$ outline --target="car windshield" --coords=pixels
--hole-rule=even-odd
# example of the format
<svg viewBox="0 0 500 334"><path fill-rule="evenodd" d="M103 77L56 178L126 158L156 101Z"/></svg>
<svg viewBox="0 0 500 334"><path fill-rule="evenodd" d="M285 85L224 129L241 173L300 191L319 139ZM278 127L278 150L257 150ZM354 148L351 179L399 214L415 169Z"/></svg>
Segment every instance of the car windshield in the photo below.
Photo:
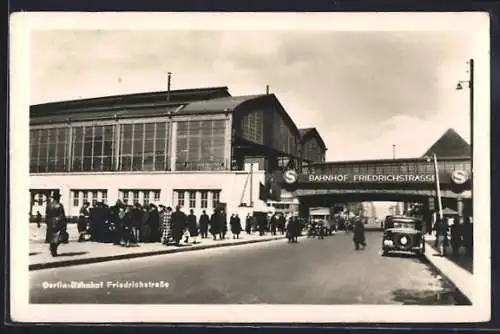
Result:
<svg viewBox="0 0 500 334"><path fill-rule="evenodd" d="M393 228L416 228L416 222L393 222Z"/></svg>

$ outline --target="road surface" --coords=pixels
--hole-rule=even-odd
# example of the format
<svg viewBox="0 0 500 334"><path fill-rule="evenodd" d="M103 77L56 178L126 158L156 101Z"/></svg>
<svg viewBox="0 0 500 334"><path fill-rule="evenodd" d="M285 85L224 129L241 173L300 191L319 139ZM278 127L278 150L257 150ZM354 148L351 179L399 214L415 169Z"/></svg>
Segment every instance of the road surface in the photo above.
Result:
<svg viewBox="0 0 500 334"><path fill-rule="evenodd" d="M446 305L458 303L452 292L451 285L432 272L426 264L417 258L396 256L385 257L379 256L381 232L366 232L368 246L365 250L355 251L349 234L340 233L322 240L300 239L298 244L288 244L285 240L192 252L155 256L144 258L44 270L30 272L30 303L92 303L196 304L395 304ZM67 289L60 286L71 281L95 284L96 288ZM137 287L139 283L148 284L159 283L161 287ZM119 288L128 282L136 284L136 288Z"/></svg>

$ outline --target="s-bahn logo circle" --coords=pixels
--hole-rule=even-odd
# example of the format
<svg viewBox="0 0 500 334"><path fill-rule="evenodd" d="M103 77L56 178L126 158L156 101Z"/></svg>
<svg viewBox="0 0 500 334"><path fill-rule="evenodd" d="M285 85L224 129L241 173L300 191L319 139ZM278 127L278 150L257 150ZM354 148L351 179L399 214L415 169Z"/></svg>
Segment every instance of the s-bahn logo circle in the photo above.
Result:
<svg viewBox="0 0 500 334"><path fill-rule="evenodd" d="M454 184L461 185L466 183L469 179L469 175L466 171L462 170L456 170L451 173L451 178Z"/></svg>
<svg viewBox="0 0 500 334"><path fill-rule="evenodd" d="M297 172L294 170L288 170L284 172L283 177L284 181L288 184L292 184L296 182L298 178Z"/></svg>

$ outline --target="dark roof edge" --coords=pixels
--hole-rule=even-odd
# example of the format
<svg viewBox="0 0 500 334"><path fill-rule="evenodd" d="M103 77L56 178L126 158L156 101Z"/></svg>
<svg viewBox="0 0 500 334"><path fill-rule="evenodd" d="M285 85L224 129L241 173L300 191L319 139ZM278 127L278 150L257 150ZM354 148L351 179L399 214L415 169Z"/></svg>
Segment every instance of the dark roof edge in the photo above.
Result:
<svg viewBox="0 0 500 334"><path fill-rule="evenodd" d="M113 102L117 99L151 98L156 98L165 96L166 97L169 92L167 91L157 91L155 92L149 92L126 94L104 96L91 98L68 100L59 101L36 104L31 105L30 108L34 108L36 109L40 107L66 105L70 106L74 105L76 106L88 103L96 103ZM217 91L222 91L226 92L230 95L228 86L220 86L216 87L196 88L173 90L170 91L170 94L174 96L177 94L202 93L207 93Z"/></svg>

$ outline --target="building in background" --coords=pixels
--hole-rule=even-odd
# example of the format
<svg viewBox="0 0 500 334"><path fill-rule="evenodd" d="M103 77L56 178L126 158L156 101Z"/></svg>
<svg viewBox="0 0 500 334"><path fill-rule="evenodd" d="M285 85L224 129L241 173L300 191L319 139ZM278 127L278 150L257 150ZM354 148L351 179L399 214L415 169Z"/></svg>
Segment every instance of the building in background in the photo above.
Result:
<svg viewBox="0 0 500 334"><path fill-rule="evenodd" d="M243 96L231 96L226 87L213 87L104 97L80 100L49 103L30 106L30 214L43 213L47 196L53 191L59 191L68 215L76 216L83 202L88 201L92 205L100 201L112 205L119 199L126 203L178 205L186 210L193 209L198 216L203 209L210 213L219 203L225 203L228 213L246 211L266 211L269 199L281 199L261 192L270 190L265 178L280 167L293 164L298 167L312 159L324 159L324 144L320 137L309 136L305 158L302 153L303 136L295 124L274 94ZM318 150L311 142L323 143Z"/></svg>

